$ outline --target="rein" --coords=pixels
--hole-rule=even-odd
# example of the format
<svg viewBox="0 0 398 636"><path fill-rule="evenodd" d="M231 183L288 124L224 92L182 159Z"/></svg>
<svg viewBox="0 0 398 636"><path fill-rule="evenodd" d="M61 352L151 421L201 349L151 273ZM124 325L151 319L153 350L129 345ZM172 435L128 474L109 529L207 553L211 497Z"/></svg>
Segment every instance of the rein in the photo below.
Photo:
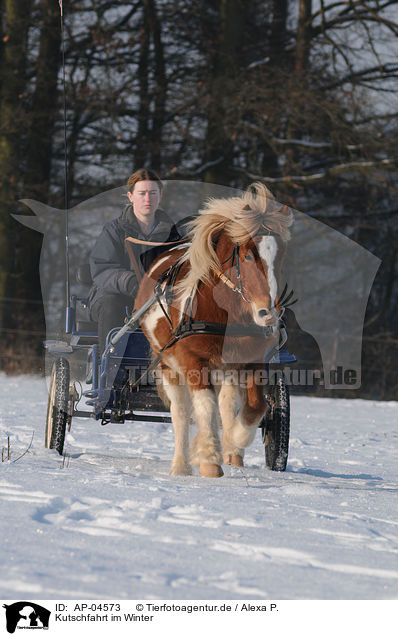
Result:
<svg viewBox="0 0 398 636"><path fill-rule="evenodd" d="M164 246L177 245L181 243L187 242L186 239L180 239L175 241L165 242L159 242L143 240L132 237L125 237L125 244L130 260L132 266L135 272L138 282L140 283L142 279L142 274L137 262L131 243L139 245L144 245L153 247ZM166 317L170 320L166 313Z"/></svg>
<svg viewBox="0 0 398 636"><path fill-rule="evenodd" d="M125 241L140 245L155 246L161 246L176 245L180 243L186 243L188 242L186 238L184 239L180 239L175 241L163 242L159 242L143 240L132 237L128 236L130 237L126 237Z"/></svg>

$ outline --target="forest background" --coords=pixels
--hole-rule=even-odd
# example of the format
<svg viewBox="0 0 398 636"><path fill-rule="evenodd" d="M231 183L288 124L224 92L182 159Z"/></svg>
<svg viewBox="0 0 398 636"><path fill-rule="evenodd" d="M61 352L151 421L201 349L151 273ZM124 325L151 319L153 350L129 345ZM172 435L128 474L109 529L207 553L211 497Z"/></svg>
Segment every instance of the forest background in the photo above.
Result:
<svg viewBox="0 0 398 636"><path fill-rule="evenodd" d="M30 213L19 199L31 198L63 210L66 192L69 207L123 183L136 167L151 166L165 179L187 179L243 188L256 179L265 182L279 200L340 231L382 259L368 303L363 338L362 388L351 396L396 400L398 396L398 249L398 160L398 1L268 0L138 0L134 1L66 0L63 5L65 67L62 63L60 4L57 0L0 0L0 368L8 373L43 373L45 325L39 275L42 235L20 224L10 215ZM64 111L66 115L67 183L64 178Z"/></svg>

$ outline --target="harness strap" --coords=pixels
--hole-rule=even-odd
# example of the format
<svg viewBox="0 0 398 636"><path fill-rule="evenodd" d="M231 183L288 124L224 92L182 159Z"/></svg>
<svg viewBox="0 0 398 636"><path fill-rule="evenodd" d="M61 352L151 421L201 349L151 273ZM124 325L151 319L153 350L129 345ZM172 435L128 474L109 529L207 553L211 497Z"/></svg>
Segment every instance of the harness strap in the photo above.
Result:
<svg viewBox="0 0 398 636"><path fill-rule="evenodd" d="M273 326L267 326L263 327L255 325L251 325L237 324L227 325L220 323L196 320L189 323L184 323L181 327L177 336L181 334L184 338L189 335L194 335L199 333L203 334L216 335L239 336L256 336L260 337L269 336L272 332Z"/></svg>
<svg viewBox="0 0 398 636"><path fill-rule="evenodd" d="M228 336L255 336L264 338L272 335L272 327L263 327L240 325L235 325L227 326L220 323L213 323L202 321L192 321L181 325L180 330L174 332L173 336L167 344L163 346L155 360L157 365L161 358L163 353L177 342L186 337L197 335L216 335L225 336L228 328Z"/></svg>
<svg viewBox="0 0 398 636"><path fill-rule="evenodd" d="M163 296L162 290L161 290L159 285L155 286L155 291L156 299L164 315L168 321L170 325L171 329L173 327L172 322L167 312L164 307L161 298L162 294Z"/></svg>
<svg viewBox="0 0 398 636"><path fill-rule="evenodd" d="M161 298L161 295L165 297L166 304L169 306L171 304L175 281L182 266L182 263L176 263L169 267L166 271L159 275L156 286L154 291L156 296L157 301L160 306L162 311L169 323L171 328L173 327L171 319L163 305ZM165 288L162 291L161 286L166 280Z"/></svg>
<svg viewBox="0 0 398 636"><path fill-rule="evenodd" d="M192 316L193 300L195 288L192 288L191 292L187 299L186 299L184 307L182 312L181 319L174 332L174 334L178 339L178 336L183 330L190 329L192 324Z"/></svg>
<svg viewBox="0 0 398 636"><path fill-rule="evenodd" d="M164 291L167 305L170 305L172 301L174 292L174 287L179 273L182 267L183 263L181 262L176 262L171 268L167 280L166 286Z"/></svg>
<svg viewBox="0 0 398 636"><path fill-rule="evenodd" d="M129 257L132 265L136 275L138 283L141 283L142 277L143 277L139 267L131 245L127 242L128 240L126 237L125 242Z"/></svg>
<svg viewBox="0 0 398 636"><path fill-rule="evenodd" d="M181 243L186 243L188 242L186 238L168 242L162 242L148 241L139 239L132 237L126 237L125 241L128 241L135 244L142 245L152 246L156 246L175 245Z"/></svg>

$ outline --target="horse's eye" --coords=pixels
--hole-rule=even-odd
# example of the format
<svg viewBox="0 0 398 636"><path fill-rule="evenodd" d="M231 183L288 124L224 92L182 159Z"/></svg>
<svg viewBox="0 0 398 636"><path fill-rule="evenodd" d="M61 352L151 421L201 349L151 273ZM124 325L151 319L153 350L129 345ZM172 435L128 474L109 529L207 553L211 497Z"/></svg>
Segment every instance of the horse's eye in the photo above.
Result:
<svg viewBox="0 0 398 636"><path fill-rule="evenodd" d="M245 260L249 261L253 261L253 257L250 253L246 253L244 257Z"/></svg>

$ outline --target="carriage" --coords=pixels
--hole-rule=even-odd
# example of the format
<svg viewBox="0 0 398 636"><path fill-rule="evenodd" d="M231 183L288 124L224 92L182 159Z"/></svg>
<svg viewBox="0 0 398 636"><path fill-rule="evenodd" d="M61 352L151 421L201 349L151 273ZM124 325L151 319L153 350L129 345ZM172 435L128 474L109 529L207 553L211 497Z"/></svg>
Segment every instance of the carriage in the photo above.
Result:
<svg viewBox="0 0 398 636"><path fill-rule="evenodd" d="M142 327L142 321L162 295L166 294L167 277L163 276L157 282L151 293L130 318L126 318L125 324L109 332L103 354L99 354L97 325L84 316L88 302L87 297L72 295L66 311L66 329L67 339L63 341L45 341L45 347L53 359L46 421L45 446L63 455L66 431L70 430L73 418L91 418L103 424L122 424L127 421L172 422L170 412L158 395L156 371L161 355L154 360L147 334ZM287 333L280 319L278 341L267 354L262 363L266 378L270 378L270 369L274 371L272 382L264 385L263 391L267 405L266 411L258 424L264 445L266 466L273 471L282 471L286 469L288 455L290 419L289 390L283 374L283 366L297 360L283 348ZM71 380L70 358L77 350L86 357L86 370L83 389L81 383ZM91 282L89 268L86 264L77 270L80 283L89 286ZM196 332L186 333L194 338L208 334L215 323L211 323ZM239 265L239 252L231 258L235 268ZM285 300L290 299L283 291L279 300L285 295ZM236 290L243 296L242 288ZM80 405L84 399L85 409ZM240 278L240 270L235 271Z"/></svg>

